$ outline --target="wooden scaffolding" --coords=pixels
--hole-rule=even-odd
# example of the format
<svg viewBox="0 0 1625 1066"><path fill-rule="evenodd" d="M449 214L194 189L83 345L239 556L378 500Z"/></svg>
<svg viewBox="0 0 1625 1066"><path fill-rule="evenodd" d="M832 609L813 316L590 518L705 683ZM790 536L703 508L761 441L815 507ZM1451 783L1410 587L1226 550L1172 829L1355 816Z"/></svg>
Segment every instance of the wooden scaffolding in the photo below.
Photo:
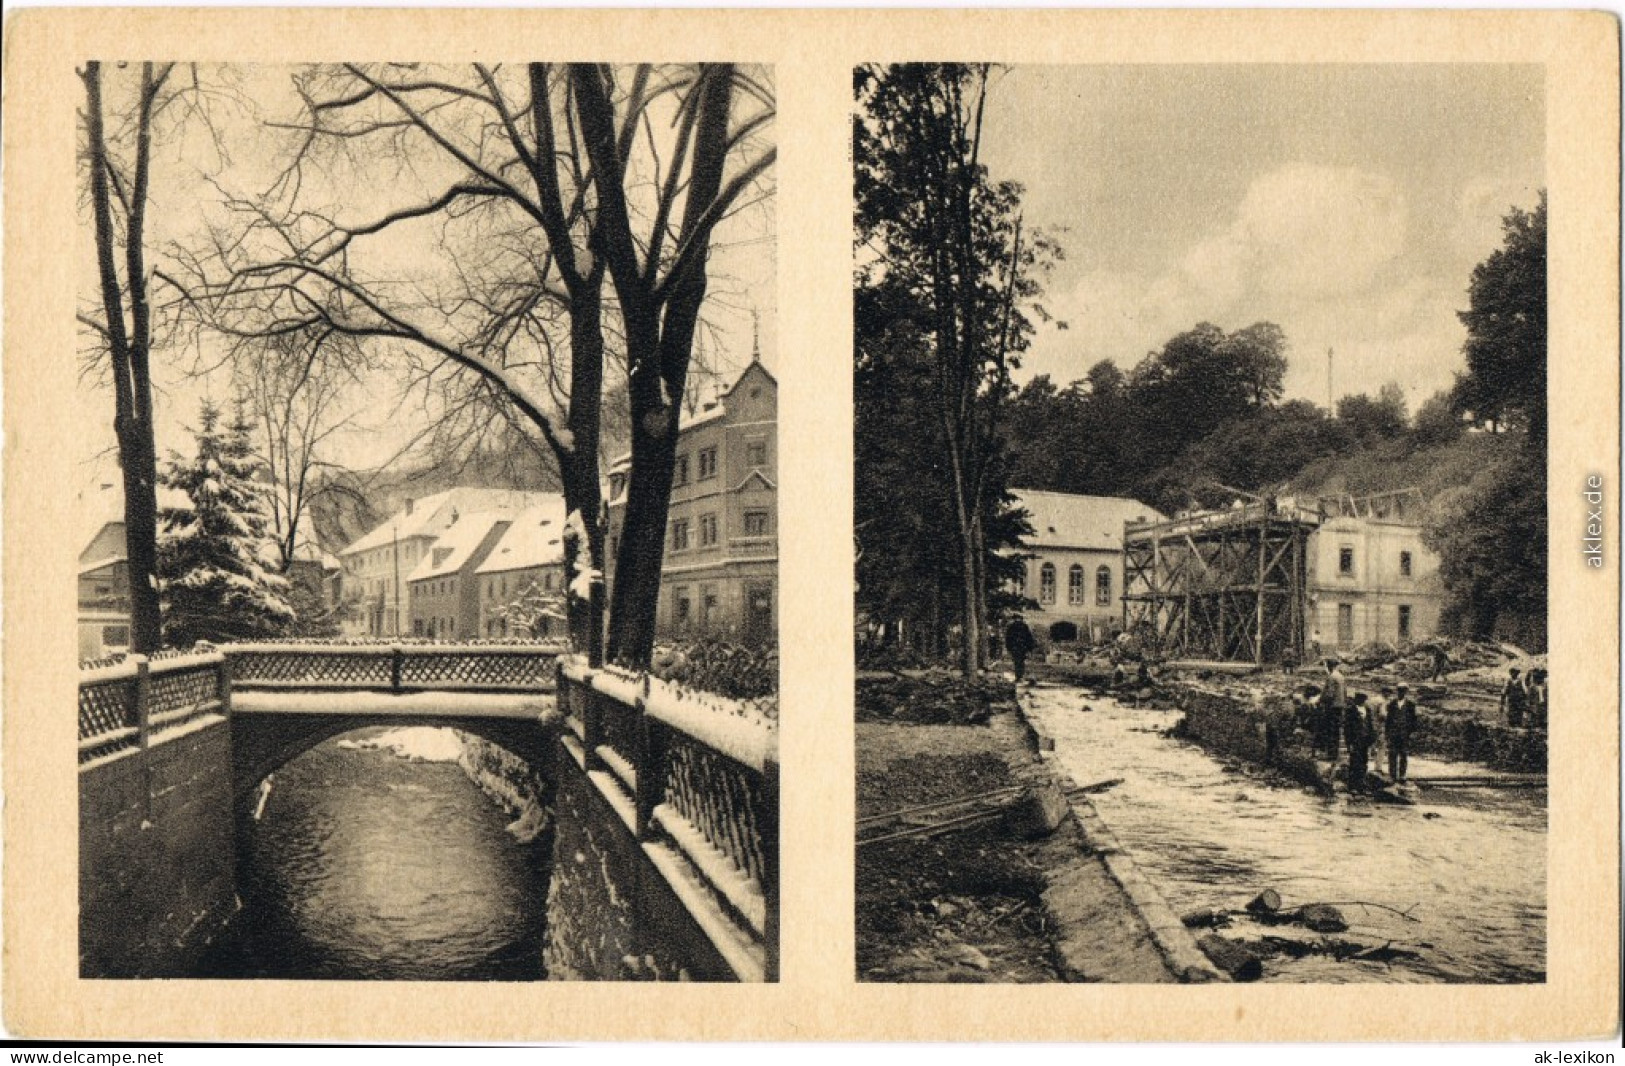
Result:
<svg viewBox="0 0 1625 1066"><path fill-rule="evenodd" d="M1301 662L1305 651L1308 538L1321 522L1321 512L1261 499L1248 505L1148 524L1129 524L1125 530L1124 626L1165 658L1273 664L1289 657Z"/></svg>

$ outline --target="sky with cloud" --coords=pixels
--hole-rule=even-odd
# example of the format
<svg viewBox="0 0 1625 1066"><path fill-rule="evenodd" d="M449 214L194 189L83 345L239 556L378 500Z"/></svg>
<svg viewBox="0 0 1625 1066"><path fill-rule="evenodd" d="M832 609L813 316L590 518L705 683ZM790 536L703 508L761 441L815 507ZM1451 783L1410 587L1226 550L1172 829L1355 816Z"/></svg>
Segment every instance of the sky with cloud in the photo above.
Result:
<svg viewBox="0 0 1625 1066"><path fill-rule="evenodd" d="M1542 69L1534 66L1432 64L1418 65L1015 67L995 72L987 110L984 157L994 177L1022 182L1026 223L1056 233L1067 255L1047 280L1045 306L1069 326L1040 330L1020 377L1048 374L1060 384L1076 380L1103 357L1129 368L1172 336L1205 320L1232 331L1264 319L1282 326L1290 345L1286 394L1324 404L1327 397L1327 349L1334 349L1334 393L1371 392L1392 380L1404 387L1413 409L1463 367L1461 311L1472 269L1501 243L1501 219L1512 206L1533 207L1544 184Z"/></svg>

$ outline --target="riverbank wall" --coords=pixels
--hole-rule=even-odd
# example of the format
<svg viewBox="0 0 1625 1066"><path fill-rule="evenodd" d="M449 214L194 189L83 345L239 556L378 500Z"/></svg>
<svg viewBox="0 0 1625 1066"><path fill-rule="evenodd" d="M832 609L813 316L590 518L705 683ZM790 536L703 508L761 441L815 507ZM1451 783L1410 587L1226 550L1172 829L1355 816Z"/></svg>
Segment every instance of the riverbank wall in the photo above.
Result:
<svg viewBox="0 0 1625 1066"><path fill-rule="evenodd" d="M1067 794L1067 802L1089 850L1087 863L1072 866L1051 877L1051 886L1044 894L1044 903L1057 920L1057 949L1070 968L1085 973L1106 974L1091 979L1109 981L1126 979L1115 974L1122 963L1097 931L1101 924L1121 926L1125 918L1142 927L1170 977L1182 983L1209 983L1229 980L1198 947L1196 940L1151 881L1144 876L1086 794L1074 791L1077 785L1054 755L1055 744L1023 712L1020 717L1042 770ZM1095 881L1092 891L1084 887Z"/></svg>
<svg viewBox="0 0 1625 1066"><path fill-rule="evenodd" d="M1293 709L1289 698L1269 692L1240 693L1194 682L1173 682L1169 687L1171 698L1184 714L1177 733L1216 753L1272 767L1308 784L1321 782L1307 734L1294 730ZM1458 761L1479 763L1497 771L1517 773L1544 773L1547 765L1546 734L1488 723L1472 717L1423 707L1418 710L1418 728L1413 740L1412 753Z"/></svg>
<svg viewBox="0 0 1625 1066"><path fill-rule="evenodd" d="M156 735L152 745L83 765L79 773L80 837L79 886L80 924L79 951L81 976L100 978L156 978L188 975L237 911L230 723L223 715L210 715L188 722L172 736Z"/></svg>

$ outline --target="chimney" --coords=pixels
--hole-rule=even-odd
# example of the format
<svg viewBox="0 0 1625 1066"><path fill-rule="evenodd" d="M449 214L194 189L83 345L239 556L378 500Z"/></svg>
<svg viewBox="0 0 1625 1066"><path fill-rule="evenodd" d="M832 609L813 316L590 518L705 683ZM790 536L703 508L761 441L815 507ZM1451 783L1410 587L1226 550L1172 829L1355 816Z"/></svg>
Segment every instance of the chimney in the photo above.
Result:
<svg viewBox="0 0 1625 1066"><path fill-rule="evenodd" d="M406 516L411 516L413 512L414 499L409 497L404 500L404 512Z"/></svg>

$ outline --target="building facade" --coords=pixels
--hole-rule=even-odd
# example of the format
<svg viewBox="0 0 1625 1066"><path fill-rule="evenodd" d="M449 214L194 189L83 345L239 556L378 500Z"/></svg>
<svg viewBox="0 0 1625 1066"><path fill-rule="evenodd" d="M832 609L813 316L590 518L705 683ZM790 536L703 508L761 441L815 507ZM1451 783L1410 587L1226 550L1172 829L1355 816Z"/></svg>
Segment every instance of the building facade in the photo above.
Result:
<svg viewBox="0 0 1625 1066"><path fill-rule="evenodd" d="M547 494L508 490L458 487L421 499L407 499L401 510L338 553L342 566L343 595L350 608L342 625L345 636L391 636L410 632L411 624L406 591L406 580L429 554L432 546L461 516L486 511L512 518Z"/></svg>
<svg viewBox="0 0 1625 1066"><path fill-rule="evenodd" d="M656 627L663 636L713 635L753 643L776 639L778 613L777 564L776 379L755 359L717 401L682 422L677 443ZM623 457L610 471L608 553L611 563L609 582L614 580L613 564L625 513L629 458Z"/></svg>
<svg viewBox="0 0 1625 1066"><path fill-rule="evenodd" d="M103 524L79 555L77 602L78 655L81 662L128 650L130 641L130 594L125 525L122 521L108 521Z"/></svg>
<svg viewBox="0 0 1625 1066"><path fill-rule="evenodd" d="M1080 495L1020 488L1012 491L1017 507L1026 511L1034 533L1025 538L1019 551L1025 556L1023 577L1016 584L1016 591L1038 603L1038 609L1022 612L1039 643L1105 639L1122 627L1123 610L1121 598L1124 587L1124 530L1127 522L1159 521L1164 517L1156 510L1133 499Z"/></svg>
<svg viewBox="0 0 1625 1066"><path fill-rule="evenodd" d="M412 636L443 640L480 637L479 583L474 572L512 525L512 520L495 513L479 512L460 516L437 538L407 577L406 584Z"/></svg>
<svg viewBox="0 0 1625 1066"><path fill-rule="evenodd" d="M1346 650L1372 642L1399 644L1424 639L1436 634L1444 595L1438 572L1439 557L1422 543L1420 526L1409 522L1375 517L1341 516L1326 519L1308 540L1309 647Z"/></svg>
<svg viewBox="0 0 1625 1066"><path fill-rule="evenodd" d="M479 609L479 634L489 639L563 636L566 630L563 614L564 574L562 534L567 511L562 496L557 496L520 514L475 570Z"/></svg>

